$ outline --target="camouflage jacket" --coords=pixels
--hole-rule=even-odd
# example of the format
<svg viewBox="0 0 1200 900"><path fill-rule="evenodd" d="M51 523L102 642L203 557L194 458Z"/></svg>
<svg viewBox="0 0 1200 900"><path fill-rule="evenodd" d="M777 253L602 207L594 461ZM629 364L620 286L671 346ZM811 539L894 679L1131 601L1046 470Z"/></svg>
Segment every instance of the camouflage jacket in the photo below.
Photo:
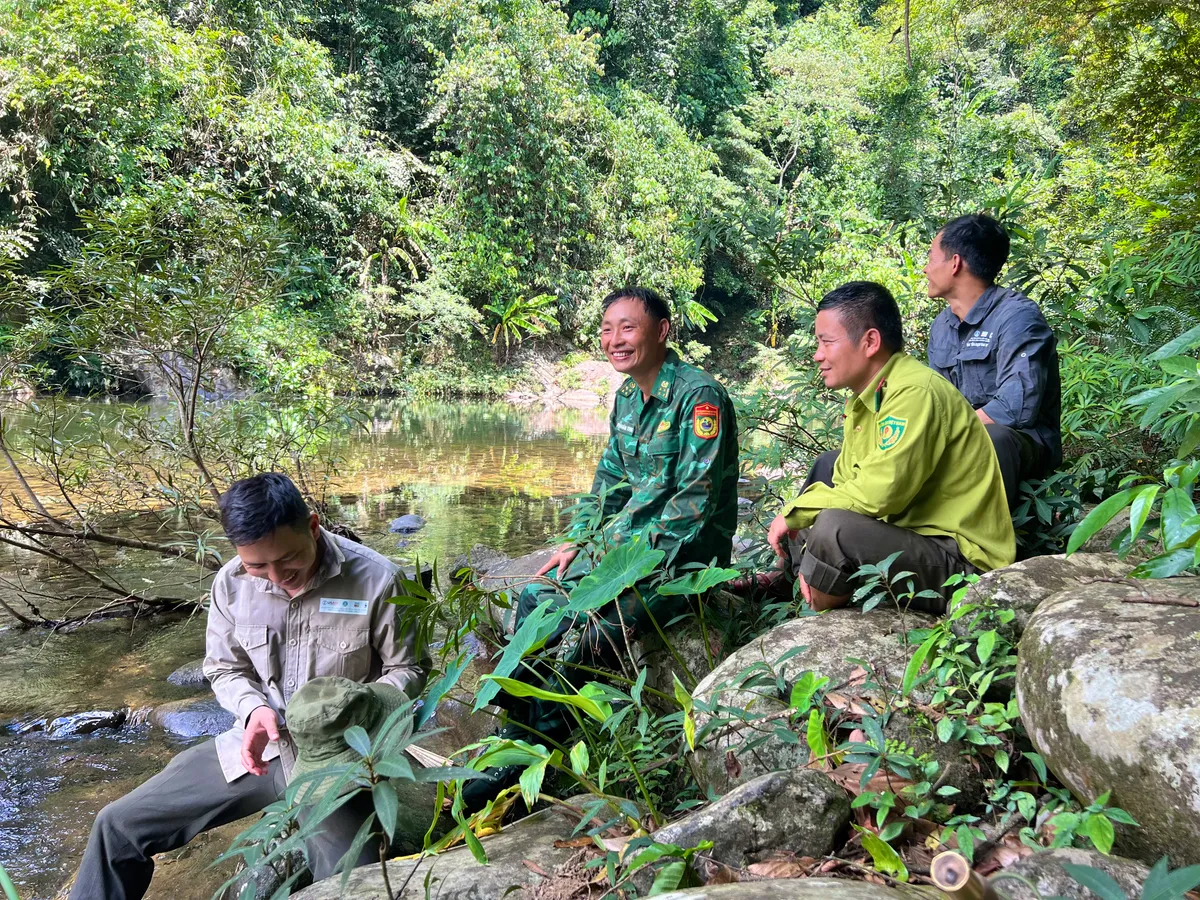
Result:
<svg viewBox="0 0 1200 900"><path fill-rule="evenodd" d="M610 438L596 471L591 493L595 499L608 487L603 512L605 538L614 545L641 533L652 547L666 551L668 564L717 561L720 566L729 564L737 516L738 446L734 409L725 388L704 371L681 361L675 351L669 351L649 399L645 401L634 379L628 379L618 391L610 419ZM578 522L571 533L579 533Z"/></svg>

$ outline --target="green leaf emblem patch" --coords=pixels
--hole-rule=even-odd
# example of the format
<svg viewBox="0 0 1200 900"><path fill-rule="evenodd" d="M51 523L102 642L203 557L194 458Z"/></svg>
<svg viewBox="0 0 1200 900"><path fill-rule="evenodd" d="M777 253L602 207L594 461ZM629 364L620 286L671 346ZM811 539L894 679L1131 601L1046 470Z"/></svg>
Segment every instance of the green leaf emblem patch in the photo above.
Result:
<svg viewBox="0 0 1200 900"><path fill-rule="evenodd" d="M907 419L889 415L878 421L878 448L882 451L889 450L900 442L906 430Z"/></svg>

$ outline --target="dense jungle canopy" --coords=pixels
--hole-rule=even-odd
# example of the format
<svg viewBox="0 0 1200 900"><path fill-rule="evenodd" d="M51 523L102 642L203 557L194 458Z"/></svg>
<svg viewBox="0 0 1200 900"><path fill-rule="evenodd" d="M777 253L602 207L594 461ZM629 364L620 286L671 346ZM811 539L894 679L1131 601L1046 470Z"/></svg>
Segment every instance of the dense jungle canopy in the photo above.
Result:
<svg viewBox="0 0 1200 900"><path fill-rule="evenodd" d="M1161 371L1146 355L1192 328L1200 311L1200 246L1196 186L1200 176L1200 7L1188 2L949 3L942 0L638 0L418 0L389 3L141 2L134 0L6 1L0 16L0 231L5 379L81 393L143 390L147 358L170 377L184 359L224 368L253 389L313 397L352 392L498 393L515 384L529 346L594 348L598 301L611 287L637 281L659 287L677 309L683 353L749 386L761 382L764 362L803 370L813 307L824 291L849 278L880 279L900 297L917 351L938 304L926 299L921 271L930 237L949 216L989 209L1014 235L1014 255L1001 277L1041 303L1064 345L1065 429L1070 456L1083 465L1148 470L1185 436L1190 415L1141 436L1126 397L1195 373L1195 365ZM1155 426L1178 392L1141 422Z"/></svg>

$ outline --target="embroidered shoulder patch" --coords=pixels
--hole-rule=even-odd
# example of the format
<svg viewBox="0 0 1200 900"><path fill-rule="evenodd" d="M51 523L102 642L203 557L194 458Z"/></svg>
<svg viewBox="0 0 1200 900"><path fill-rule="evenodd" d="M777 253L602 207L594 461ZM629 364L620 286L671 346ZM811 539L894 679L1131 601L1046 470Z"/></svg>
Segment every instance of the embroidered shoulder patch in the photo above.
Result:
<svg viewBox="0 0 1200 900"><path fill-rule="evenodd" d="M878 421L878 448L882 451L886 451L897 445L904 435L907 424L907 419L889 415Z"/></svg>
<svg viewBox="0 0 1200 900"><path fill-rule="evenodd" d="M657 428L657 433L662 433L668 431L671 427L672 422L668 419L663 419Z"/></svg>
<svg viewBox="0 0 1200 900"><path fill-rule="evenodd" d="M719 408L712 404L697 404L693 410L693 429L696 436L702 439L713 439L719 435Z"/></svg>

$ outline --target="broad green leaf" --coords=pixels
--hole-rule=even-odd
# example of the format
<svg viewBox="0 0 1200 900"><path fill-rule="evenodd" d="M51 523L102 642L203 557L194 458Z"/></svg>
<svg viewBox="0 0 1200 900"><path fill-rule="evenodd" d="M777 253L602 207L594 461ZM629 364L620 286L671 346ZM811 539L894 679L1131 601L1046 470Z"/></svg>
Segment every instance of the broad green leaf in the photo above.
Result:
<svg viewBox="0 0 1200 900"><path fill-rule="evenodd" d="M950 741L952 737L954 729L954 721L948 717L944 717L938 721L937 728L937 736L942 743L946 743Z"/></svg>
<svg viewBox="0 0 1200 900"><path fill-rule="evenodd" d="M698 595L714 587L739 577L741 573L736 569L715 567L690 572L665 584L659 586L655 589L658 594L666 596L683 595Z"/></svg>
<svg viewBox="0 0 1200 900"><path fill-rule="evenodd" d="M1027 760L1033 766L1039 777L1040 783L1044 784L1047 780L1048 775L1045 763L1040 754L1033 752L1027 751L1023 753L1023 758Z"/></svg>
<svg viewBox="0 0 1200 900"><path fill-rule="evenodd" d="M1200 865L1192 865L1169 872L1167 868L1167 861L1165 856L1153 866L1142 889L1141 900L1179 900L1189 891L1200 885Z"/></svg>
<svg viewBox="0 0 1200 900"><path fill-rule="evenodd" d="M1097 868L1073 863L1063 862L1062 867L1075 881L1095 894L1102 900L1130 900L1122 889L1108 874Z"/></svg>
<svg viewBox="0 0 1200 900"><path fill-rule="evenodd" d="M509 677L528 653L542 646L549 635L554 632L564 613L561 607L561 597L553 596L539 604L522 623L505 647L492 675L498 677ZM490 703L501 688L495 681L484 681L478 690L473 711L477 712Z"/></svg>
<svg viewBox="0 0 1200 900"><path fill-rule="evenodd" d="M366 817L348 848L336 865L335 870L342 871L339 892L344 894L350 875L354 869L357 861L368 841L372 838L376 818L374 812Z"/></svg>
<svg viewBox="0 0 1200 900"><path fill-rule="evenodd" d="M904 826L904 822L896 821L885 826L879 833L879 839L884 841L889 842L899 836L903 832Z"/></svg>
<svg viewBox="0 0 1200 900"><path fill-rule="evenodd" d="M922 667L926 659L939 637L939 633L935 631L926 638L913 654L906 667L902 678L901 695L907 697L911 692Z"/></svg>
<svg viewBox="0 0 1200 900"><path fill-rule="evenodd" d="M534 764L528 767L520 774L519 781L522 795L525 801L527 808L532 809L540 792L545 775L548 759Z"/></svg>
<svg viewBox="0 0 1200 900"><path fill-rule="evenodd" d="M1169 551L1183 547L1193 535L1200 531L1200 517L1197 517L1196 507L1188 492L1178 487L1172 487L1167 490L1163 496L1161 507L1162 533L1164 548Z"/></svg>
<svg viewBox="0 0 1200 900"><path fill-rule="evenodd" d="M690 693L681 682L677 675L673 674L673 690L674 696L677 702L685 712L690 712L693 708L694 703Z"/></svg>
<svg viewBox="0 0 1200 900"><path fill-rule="evenodd" d="M902 882L907 882L909 876L908 871L902 859L894 849L877 835L869 830L855 825L855 830L859 832L862 844L871 856L875 869L884 874L889 875Z"/></svg>
<svg viewBox="0 0 1200 900"><path fill-rule="evenodd" d="M635 706L642 707L642 695L648 672L647 668L640 669L636 680L631 690L630 696Z"/></svg>
<svg viewBox="0 0 1200 900"><path fill-rule="evenodd" d="M679 886L685 872L686 862L682 860L674 860L661 868L656 875L648 896L653 896L673 891Z"/></svg>
<svg viewBox="0 0 1200 900"><path fill-rule="evenodd" d="M478 758L472 761L472 768L483 769L513 765L526 766L548 758L551 754L541 745L534 746L520 740L506 740L500 739L492 742Z"/></svg>
<svg viewBox="0 0 1200 900"><path fill-rule="evenodd" d="M607 713L600 704L581 693L577 694L566 694L535 687L515 679L498 677L494 675L484 675L483 679L485 683L495 684L513 697L529 697L571 705L602 724L611 714L611 708Z"/></svg>
<svg viewBox="0 0 1200 900"><path fill-rule="evenodd" d="M375 771L386 778L396 778L410 781L415 780L412 766L401 754L384 760L377 761L374 765Z"/></svg>
<svg viewBox="0 0 1200 900"><path fill-rule="evenodd" d="M994 630L990 630L980 635L977 643L976 652L981 664L986 664L991 657L994 649L997 638L997 632ZM984 689L981 688L980 693L982 694Z"/></svg>
<svg viewBox="0 0 1200 900"><path fill-rule="evenodd" d="M1008 771L1010 761L1009 758L1009 754L1003 750L996 750L993 755L993 757L997 765L1002 771L1007 773Z"/></svg>
<svg viewBox="0 0 1200 900"><path fill-rule="evenodd" d="M361 756L365 758L369 756L371 752L371 740L368 734L362 727L356 725L348 727L344 733L345 742Z"/></svg>
<svg viewBox="0 0 1200 900"><path fill-rule="evenodd" d="M1092 814L1085 824L1083 831L1091 840L1096 849L1107 855L1111 851L1115 837L1113 825L1103 814Z"/></svg>
<svg viewBox="0 0 1200 900"><path fill-rule="evenodd" d="M828 684L830 679L826 676L816 676L812 671L805 671L794 684L791 693L789 706L800 713L808 709L816 692Z"/></svg>
<svg viewBox="0 0 1200 900"><path fill-rule="evenodd" d="M1136 490L1131 500L1130 509L1130 526L1131 534L1136 537L1141 531L1153 508L1154 503L1160 491L1160 485L1147 485Z"/></svg>
<svg viewBox="0 0 1200 900"><path fill-rule="evenodd" d="M1185 352L1198 342L1200 342L1200 325L1197 325L1163 345L1152 353L1148 358L1157 361L1163 360L1180 355Z"/></svg>
<svg viewBox="0 0 1200 900"><path fill-rule="evenodd" d="M584 576L572 591L566 609L567 613L576 614L599 609L611 602L653 572L666 557L663 551L651 548L636 538L607 552L593 571Z"/></svg>
<svg viewBox="0 0 1200 900"><path fill-rule="evenodd" d="M1154 557L1141 563L1130 573L1132 577L1158 579L1172 577L1179 574L1195 564L1197 552L1190 549L1180 549Z"/></svg>
<svg viewBox="0 0 1200 900"><path fill-rule="evenodd" d="M570 753L570 761L574 772L581 777L586 775L589 769L590 763L590 758L587 746L583 741L579 741L572 749Z"/></svg>
<svg viewBox="0 0 1200 900"><path fill-rule="evenodd" d="M415 715L415 729L421 728L435 712L438 704L448 691L456 685L463 672L474 658L474 654L465 651L459 655L451 666L447 668L446 672L431 685L423 699L423 704L417 711Z"/></svg>
<svg viewBox="0 0 1200 900"><path fill-rule="evenodd" d="M1097 533L1122 510L1127 506L1133 493L1133 489L1125 489L1106 499L1099 504L1077 525L1068 542L1067 551L1068 556L1076 551L1088 540Z"/></svg>
<svg viewBox="0 0 1200 900"><path fill-rule="evenodd" d="M817 759L827 756L829 752L823 709L815 708L810 711L806 734L806 741L812 755L812 759Z"/></svg>
<svg viewBox="0 0 1200 900"><path fill-rule="evenodd" d="M463 831L463 837L472 855L479 864L484 865L488 865L488 858L486 852L478 838L470 827L466 827Z"/></svg>
<svg viewBox="0 0 1200 900"><path fill-rule="evenodd" d="M394 837L398 819L399 809L399 800L395 789L391 783L386 781L381 781L372 786L372 797L376 814L389 840Z"/></svg>
<svg viewBox="0 0 1200 900"><path fill-rule="evenodd" d="M442 767L418 768L413 771L413 780L417 782L428 783L447 782L457 780L470 780L485 777L484 773L460 766L446 766Z"/></svg>

